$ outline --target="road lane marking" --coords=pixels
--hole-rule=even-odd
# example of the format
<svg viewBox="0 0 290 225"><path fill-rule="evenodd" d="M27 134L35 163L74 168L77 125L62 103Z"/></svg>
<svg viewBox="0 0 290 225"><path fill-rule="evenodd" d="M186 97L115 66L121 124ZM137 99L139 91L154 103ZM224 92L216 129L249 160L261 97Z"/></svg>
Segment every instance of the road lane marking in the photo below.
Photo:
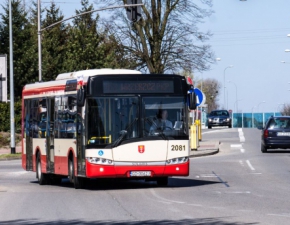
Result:
<svg viewBox="0 0 290 225"><path fill-rule="evenodd" d="M183 204L186 202L176 201L164 198L157 194L154 189L150 189L150 191L152 194L154 196L158 199L164 202L172 203Z"/></svg>
<svg viewBox="0 0 290 225"><path fill-rule="evenodd" d="M244 153L245 151L246 150L242 148L240 149L241 153Z"/></svg>
<svg viewBox="0 0 290 225"><path fill-rule="evenodd" d="M249 160L246 160L247 163L251 170L255 170L255 169L251 164Z"/></svg>
<svg viewBox="0 0 290 225"><path fill-rule="evenodd" d="M230 147L233 148L242 148L242 144L231 144Z"/></svg>
<svg viewBox="0 0 290 225"><path fill-rule="evenodd" d="M240 141L241 142L245 142L245 138L243 133L242 128L238 128L239 135Z"/></svg>
<svg viewBox="0 0 290 225"><path fill-rule="evenodd" d="M290 215L288 214L266 214L269 216L273 216L286 217L290 217Z"/></svg>

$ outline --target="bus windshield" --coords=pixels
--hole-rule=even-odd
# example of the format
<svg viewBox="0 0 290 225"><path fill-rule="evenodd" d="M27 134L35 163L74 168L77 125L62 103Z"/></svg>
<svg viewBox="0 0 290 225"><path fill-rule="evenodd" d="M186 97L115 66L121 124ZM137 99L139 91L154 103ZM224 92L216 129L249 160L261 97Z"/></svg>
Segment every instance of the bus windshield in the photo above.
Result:
<svg viewBox="0 0 290 225"><path fill-rule="evenodd" d="M139 97L135 96L129 97L93 97L87 99L86 119L87 123L86 127L87 147L90 148L97 147L116 146L120 141L129 140L133 141L133 139L148 138L155 136L165 137L186 137L188 134L188 127L186 123L186 102L184 97Z"/></svg>

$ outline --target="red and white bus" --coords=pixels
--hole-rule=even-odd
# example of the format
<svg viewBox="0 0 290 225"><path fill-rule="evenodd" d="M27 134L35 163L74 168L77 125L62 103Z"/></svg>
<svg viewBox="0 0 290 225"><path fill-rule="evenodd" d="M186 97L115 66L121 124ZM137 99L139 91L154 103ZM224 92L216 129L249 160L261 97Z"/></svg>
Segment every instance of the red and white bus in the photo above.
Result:
<svg viewBox="0 0 290 225"><path fill-rule="evenodd" d="M190 151L188 119L189 109L195 109L195 95L190 91L193 87L185 77L179 75L159 74L142 74L138 71L121 69L95 69L59 74L54 81L27 84L23 89L22 110L22 167L28 171L35 171L40 185L49 183L60 182L62 178L67 177L73 183L75 188L83 188L85 181L90 178L130 178L152 180L156 180L159 185L167 185L169 176L188 176ZM162 127L158 125L158 113L162 110L167 110L169 127Z"/></svg>

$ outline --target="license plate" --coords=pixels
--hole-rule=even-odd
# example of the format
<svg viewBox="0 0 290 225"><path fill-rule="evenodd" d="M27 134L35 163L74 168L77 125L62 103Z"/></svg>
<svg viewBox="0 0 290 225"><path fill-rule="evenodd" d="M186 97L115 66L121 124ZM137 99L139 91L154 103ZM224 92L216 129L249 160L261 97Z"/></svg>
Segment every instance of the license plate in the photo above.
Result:
<svg viewBox="0 0 290 225"><path fill-rule="evenodd" d="M277 136L290 136L290 132L277 132Z"/></svg>
<svg viewBox="0 0 290 225"><path fill-rule="evenodd" d="M146 177L151 176L151 171L131 171L130 173L130 177Z"/></svg>

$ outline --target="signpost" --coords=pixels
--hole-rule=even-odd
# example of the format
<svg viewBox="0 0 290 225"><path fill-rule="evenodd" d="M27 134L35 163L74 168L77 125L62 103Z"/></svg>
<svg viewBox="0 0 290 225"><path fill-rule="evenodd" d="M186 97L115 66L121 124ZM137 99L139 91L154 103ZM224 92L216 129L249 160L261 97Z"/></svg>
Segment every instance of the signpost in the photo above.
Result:
<svg viewBox="0 0 290 225"><path fill-rule="evenodd" d="M199 106L203 106L206 100L206 96L204 94L200 89L196 88L195 87L194 91L196 95L197 99L197 105L196 103L197 108Z"/></svg>
<svg viewBox="0 0 290 225"><path fill-rule="evenodd" d="M5 55L0 55L0 102L7 102L7 56Z"/></svg>
<svg viewBox="0 0 290 225"><path fill-rule="evenodd" d="M127 16L130 21L135 22L139 21L141 18L141 5L137 6L133 6L129 7L126 8ZM127 4L129 5L134 4L142 4L142 0L127 0Z"/></svg>

